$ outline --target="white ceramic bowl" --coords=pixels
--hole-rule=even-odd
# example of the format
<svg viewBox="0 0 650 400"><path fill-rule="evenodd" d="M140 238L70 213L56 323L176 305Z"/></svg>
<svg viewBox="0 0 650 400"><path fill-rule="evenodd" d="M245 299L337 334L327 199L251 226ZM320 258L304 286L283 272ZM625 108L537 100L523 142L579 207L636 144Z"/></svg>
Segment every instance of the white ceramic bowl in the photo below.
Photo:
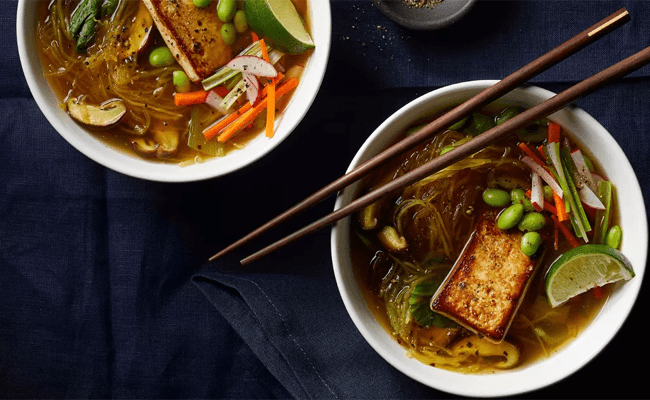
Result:
<svg viewBox="0 0 650 400"><path fill-rule="evenodd" d="M648 244L648 233L642 192L630 163L614 139L595 119L577 107L568 107L549 117L574 134L574 138L597 158L617 189L619 199L626 199L624 207L620 207L620 221L624 236L621 249L634 265L636 277L617 288L598 316L586 327L579 337L550 357L526 366L494 374L467 375L431 367L405 356L406 352L380 325L367 307L353 274L350 261L350 218L342 219L333 229L331 240L333 264L338 287L347 310L360 332L372 347L388 362L403 373L428 386L451 393L475 397L487 397L513 395L541 388L558 381L581 368L602 350L620 328L629 313L638 294L644 273ZM365 161L395 141L395 137L421 117L428 116L460 103L497 81L475 81L456 84L433 91L409 103L391 116L368 138L351 163L349 170ZM530 107L552 97L554 93L537 87L527 86L512 91L495 104ZM360 187L354 184L341 193L335 207L340 208L355 198Z"/></svg>
<svg viewBox="0 0 650 400"><path fill-rule="evenodd" d="M310 15L313 39L316 46L307 63L300 83L286 108L276 122L276 134L270 139L261 134L249 142L243 149L229 152L226 156L212 159L204 163L181 167L177 165L146 160L133 153L127 153L106 145L72 120L60 107L44 76L35 46L36 2L45 0L19 0L17 11L17 35L19 54L25 76L33 96L44 115L61 136L82 153L104 166L130 176L156 181L175 182L184 182L208 179L228 174L256 161L279 145L296 127L307 112L318 92L325 72L330 49L331 33L331 17L329 1L314 0L310 1Z"/></svg>

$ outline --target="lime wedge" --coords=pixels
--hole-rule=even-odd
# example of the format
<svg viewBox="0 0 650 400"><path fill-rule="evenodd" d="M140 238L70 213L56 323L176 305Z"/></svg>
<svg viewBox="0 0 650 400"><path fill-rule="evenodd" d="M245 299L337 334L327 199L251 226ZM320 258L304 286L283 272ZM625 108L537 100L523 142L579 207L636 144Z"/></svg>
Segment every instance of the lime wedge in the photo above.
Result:
<svg viewBox="0 0 650 400"><path fill-rule="evenodd" d="M244 4L244 9L248 23L252 30L261 37L270 39L273 45L281 51L293 54L299 54L315 47L313 42L291 0L246 0Z"/></svg>
<svg viewBox="0 0 650 400"><path fill-rule="evenodd" d="M635 275L628 259L619 251L605 245L591 244L577 247L568 251L558 258L551 266L546 278L546 293L552 307L558 306L571 298L592 288L621 280L629 280Z"/></svg>

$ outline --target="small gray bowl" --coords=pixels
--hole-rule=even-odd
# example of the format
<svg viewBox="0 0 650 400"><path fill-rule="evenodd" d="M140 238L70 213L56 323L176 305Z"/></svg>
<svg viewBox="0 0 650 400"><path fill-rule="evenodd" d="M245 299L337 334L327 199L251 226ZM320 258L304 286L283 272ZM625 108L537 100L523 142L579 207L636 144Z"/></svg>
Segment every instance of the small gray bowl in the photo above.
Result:
<svg viewBox="0 0 650 400"><path fill-rule="evenodd" d="M404 0L373 0L374 5L385 15L393 21L405 27L416 30L434 30L446 27L454 23L468 13L476 0L445 0L431 8L418 8L408 6Z"/></svg>

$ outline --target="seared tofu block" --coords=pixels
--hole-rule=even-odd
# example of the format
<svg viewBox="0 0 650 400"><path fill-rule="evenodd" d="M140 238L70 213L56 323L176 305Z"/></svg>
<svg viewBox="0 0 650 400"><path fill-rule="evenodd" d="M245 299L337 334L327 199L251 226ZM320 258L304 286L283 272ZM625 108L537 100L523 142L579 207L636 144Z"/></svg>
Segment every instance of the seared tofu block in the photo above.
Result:
<svg viewBox="0 0 650 400"><path fill-rule="evenodd" d="M232 51L222 40L220 31L223 24L219 19L216 12L217 1L213 1L209 7L203 8L196 7L191 0L142 0L147 7L158 29L174 56L192 81L196 82L209 76L231 59Z"/></svg>
<svg viewBox="0 0 650 400"><path fill-rule="evenodd" d="M535 270L535 263L520 250L521 233L513 230L507 232L499 229L496 225L496 213L487 211L479 221L475 230L453 268L432 299L431 309L454 320L466 328L486 337L489 341L498 342L503 340Z"/></svg>

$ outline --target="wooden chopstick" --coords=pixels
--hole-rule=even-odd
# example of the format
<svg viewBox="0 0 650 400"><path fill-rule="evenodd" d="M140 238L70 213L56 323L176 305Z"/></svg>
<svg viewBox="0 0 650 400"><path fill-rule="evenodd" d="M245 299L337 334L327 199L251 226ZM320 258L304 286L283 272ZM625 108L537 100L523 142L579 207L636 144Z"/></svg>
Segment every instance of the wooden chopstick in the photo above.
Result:
<svg viewBox="0 0 650 400"><path fill-rule="evenodd" d="M241 261L242 266L272 252L281 247L353 213L385 196L428 176L460 160L531 124L535 120L544 118L561 109L570 103L593 92L602 87L640 68L650 62L650 46L592 76L539 104L525 111L504 123L489 130L458 147L399 177L385 185L353 201L323 218L268 246Z"/></svg>
<svg viewBox="0 0 650 400"><path fill-rule="evenodd" d="M490 103L544 71L617 28L630 20L629 13L624 7L518 70L445 114L422 128L416 133L402 140L318 191L302 201L212 256L209 260L211 261L235 249L326 198L361 178L391 158L411 148L437 133L443 131L469 114L480 109Z"/></svg>

